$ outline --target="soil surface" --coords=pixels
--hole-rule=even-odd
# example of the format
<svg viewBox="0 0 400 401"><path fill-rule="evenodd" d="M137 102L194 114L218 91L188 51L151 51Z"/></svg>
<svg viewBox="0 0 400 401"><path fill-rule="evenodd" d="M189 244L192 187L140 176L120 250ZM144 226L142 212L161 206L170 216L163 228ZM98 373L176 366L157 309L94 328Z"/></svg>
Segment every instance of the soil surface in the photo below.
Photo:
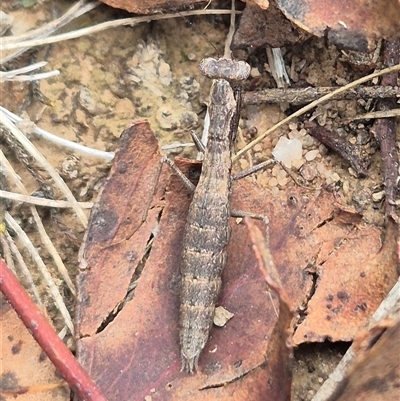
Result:
<svg viewBox="0 0 400 401"><path fill-rule="evenodd" d="M114 152L118 147L118 139L125 127L139 119L147 119L162 145L191 142L190 130L195 130L200 137L211 81L200 74L198 66L202 58L216 55L215 47L223 53L224 43L228 29L229 16L203 16L187 19L177 15L175 19L110 29L96 34L37 48L12 62L8 68L17 68L36 61L47 60L45 70L58 69L60 76L39 82L37 91L25 83L4 83L1 89L2 105L18 115L22 115L49 132L92 148ZM359 144L364 156L372 158L366 179L357 178L347 162L327 149L308 134L301 119L276 131L241 159L234 168L241 170L270 157L279 137L298 138L302 144L302 157L294 168L294 173L310 187L330 186L338 193L343 203L363 214L365 220L378 225L384 224L381 201L372 202L372 195L383 190L380 153L367 124L354 123L344 128L340 125L342 120L365 111L365 102L349 101L331 101L313 111L307 118L316 119L332 130L339 130L350 142ZM342 53L323 39L310 38L307 42L283 49L285 64L293 70L292 83L319 86L338 86L364 75L369 71L354 70ZM31 140L64 179L78 201L95 201L109 170L109 162L70 151L31 135ZM343 355L348 344L327 344L300 346L296 351L292 401L310 400ZM84 229L71 210L59 211L61 224L56 224L48 211L42 211L43 221L72 278L76 276L79 247L83 239ZM242 112L238 149L293 111L288 105L246 105ZM3 5L5 11L14 16L13 34L19 34L32 27L40 26L66 11L72 2L42 2L25 9L16 1ZM251 54L252 74L246 85L250 88L274 87L274 83L269 75L265 49ZM276 194L296 184L278 164L253 178ZM126 13L101 6L62 30L72 30L115 18L129 17ZM6 154L30 192L41 188L17 158L14 147L2 143ZM15 206L10 210L20 221L36 246L40 247L40 240L31 225L28 209L24 206ZM195 147L191 146L165 151L171 156L196 157ZM73 299L65 288L65 300L73 314ZM38 92L50 100L44 105L38 97ZM58 316L54 310L52 316L57 327ZM48 255L42 256L51 264Z"/></svg>

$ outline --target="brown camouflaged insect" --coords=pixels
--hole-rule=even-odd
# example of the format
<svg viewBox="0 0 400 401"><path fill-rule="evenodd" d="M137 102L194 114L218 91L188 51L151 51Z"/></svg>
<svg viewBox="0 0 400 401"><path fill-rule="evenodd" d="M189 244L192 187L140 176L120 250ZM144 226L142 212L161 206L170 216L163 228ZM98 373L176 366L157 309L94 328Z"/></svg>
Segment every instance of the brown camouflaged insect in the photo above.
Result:
<svg viewBox="0 0 400 401"><path fill-rule="evenodd" d="M206 58L200 64L200 69L203 74L213 79L209 111L210 121L207 146L204 150L204 157L201 174L190 205L184 233L181 270L180 339L182 363L182 369L192 374L197 368L199 357L208 339L213 320L215 305L221 286L221 275L226 263L227 255L226 250L230 236L229 218L234 214L230 209L232 156L238 121L238 102L235 98L231 83L246 79L250 73L250 66L244 61Z"/></svg>

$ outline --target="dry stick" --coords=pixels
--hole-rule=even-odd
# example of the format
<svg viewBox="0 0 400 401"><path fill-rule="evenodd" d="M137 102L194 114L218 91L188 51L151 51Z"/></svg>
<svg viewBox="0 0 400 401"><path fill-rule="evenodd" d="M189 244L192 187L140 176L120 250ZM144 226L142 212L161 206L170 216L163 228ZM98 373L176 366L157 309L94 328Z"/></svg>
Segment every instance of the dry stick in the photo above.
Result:
<svg viewBox="0 0 400 401"><path fill-rule="evenodd" d="M27 328L57 369L82 401L107 401L106 397L103 395L87 373L78 362L47 321L39 311L17 279L0 257L0 289L11 304Z"/></svg>
<svg viewBox="0 0 400 401"><path fill-rule="evenodd" d="M395 204L398 192L399 164L399 158L396 145L396 124L394 118L386 118L375 121L373 129L380 144L382 157L385 193L385 215L392 217L394 221L399 222L399 218L396 214ZM389 66L400 62L400 39L384 40L384 49L383 53L384 63ZM395 107L396 102L393 98L378 101L377 108L380 111L389 111ZM382 78L381 85L393 85L397 83L398 73L391 73Z"/></svg>
<svg viewBox="0 0 400 401"><path fill-rule="evenodd" d="M355 87L376 77L390 73L400 70L400 64L395 66L382 70L366 76L350 83L336 90L329 94L324 96L317 100L300 109L288 117L282 120L278 123L266 131L254 140L247 145L242 149L234 156L233 161L237 161L241 156L252 148L264 139L270 134L282 126L310 110L316 106L325 102L337 95L345 92Z"/></svg>
<svg viewBox="0 0 400 401"><path fill-rule="evenodd" d="M74 19L89 11L87 8L92 9L100 5L98 2L94 1L88 3L86 0L80 0L75 4L60 17L40 27L21 34L17 36L10 36L2 37L2 43L4 44L15 43L31 39L39 36L53 33L57 29L70 22Z"/></svg>
<svg viewBox="0 0 400 401"><path fill-rule="evenodd" d="M343 121L343 124L346 124L352 121L359 120L374 119L378 119L394 117L399 117L400 115L400 110L398 107L397 109L385 110L371 112L363 114L348 118Z"/></svg>
<svg viewBox="0 0 400 401"><path fill-rule="evenodd" d="M309 134L329 148L333 150L350 163L351 166L354 170L358 177L367 177L367 169L369 161L361 156L358 147L339 135L336 131L331 131L312 122L306 122L303 126L309 130Z"/></svg>
<svg viewBox="0 0 400 401"><path fill-rule="evenodd" d="M288 88L282 89L278 88L266 89L258 91L250 91L243 94L243 103L246 104L279 103L289 103L293 105L298 105L308 103L314 101L322 96L332 93L338 88L334 87L320 87L318 88L309 87L305 88ZM347 92L338 94L332 97L332 100L349 100L363 98L367 99L374 98L379 98L400 97L400 88L396 86L361 86L352 89Z"/></svg>

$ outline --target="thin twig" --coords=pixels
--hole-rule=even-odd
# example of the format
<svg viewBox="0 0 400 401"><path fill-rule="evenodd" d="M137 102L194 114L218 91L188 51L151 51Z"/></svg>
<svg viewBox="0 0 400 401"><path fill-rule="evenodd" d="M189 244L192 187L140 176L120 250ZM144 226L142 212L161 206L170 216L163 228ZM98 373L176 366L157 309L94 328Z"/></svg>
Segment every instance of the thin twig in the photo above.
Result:
<svg viewBox="0 0 400 401"><path fill-rule="evenodd" d="M305 88L273 88L255 91L251 91L243 93L243 104L282 103L289 103L293 105L299 105L308 103L314 101L322 96L326 95L335 91L338 88L332 87L321 87L317 88L311 87ZM379 98L400 97L400 88L396 86L361 86L352 89L344 93L337 94L331 98L333 100L343 100Z"/></svg>
<svg viewBox="0 0 400 401"><path fill-rule="evenodd" d="M241 156L252 148L264 139L270 134L282 126L288 123L293 120L293 119L302 115L316 106L325 102L329 100L336 95L342 93L351 89L376 77L400 70L400 64L398 65L384 69L368 75L352 82L344 86L339 88L331 93L324 96L300 109L288 117L282 120L269 129L267 130L254 140L247 145L242 149L234 156L233 161L238 160Z"/></svg>
<svg viewBox="0 0 400 401"><path fill-rule="evenodd" d="M47 62L43 61L41 62L35 63L21 68L9 71L0 71L0 83L7 81L16 81L21 82L38 80L42 79L46 79L60 74L59 70L54 70L42 73L35 74L31 75L21 75L35 70L41 68L47 64Z"/></svg>
<svg viewBox="0 0 400 401"><path fill-rule="evenodd" d="M204 15L219 15L230 14L231 10L196 10L192 11L183 12L176 14L161 14L142 17L137 17L121 19L113 21L109 21L92 26L93 27L84 28L70 32L41 39L28 40L14 43L4 43L0 44L0 51L22 48L40 46L67 40L74 39L84 36L96 33L112 28L129 25L134 26L141 23L182 17ZM239 14L242 12L237 12L235 13Z"/></svg>
<svg viewBox="0 0 400 401"><path fill-rule="evenodd" d="M101 3L96 1L86 4L87 0L80 0L61 17L37 29L35 29L18 36L13 36L2 38L1 43L4 44L17 43L34 38L37 40L42 40L63 26L96 7ZM26 47L18 50L17 51L0 58L0 64L3 64L13 59L22 54L30 48Z"/></svg>
<svg viewBox="0 0 400 401"><path fill-rule="evenodd" d="M44 207L61 208L71 208L74 206L70 202L66 201L59 200L55 200L44 198L38 198L40 197L26 195L2 190L0 190L0 198L5 199L13 200L14 201L27 203ZM79 202L80 207L83 209L91 209L93 206L93 202Z"/></svg>
<svg viewBox="0 0 400 401"><path fill-rule="evenodd" d="M375 119L395 117L399 117L400 115L400 109L392 109L390 110L383 110L371 112L356 116L347 118L344 123L344 124L349 122L351 121L369 119Z"/></svg>
<svg viewBox="0 0 400 401"><path fill-rule="evenodd" d="M230 48L235 30L235 16L236 18L235 9L235 1L233 0L231 2L230 26L225 42L224 51L224 58L231 59L231 52Z"/></svg>
<svg viewBox="0 0 400 401"><path fill-rule="evenodd" d="M69 140L61 138L42 129L36 126L35 125L33 132L44 139L56 144L90 156L101 158L107 160L112 160L114 156L114 152L107 152L87 147ZM13 122L20 122L24 120L10 111L1 106L0 105L0 110Z"/></svg>

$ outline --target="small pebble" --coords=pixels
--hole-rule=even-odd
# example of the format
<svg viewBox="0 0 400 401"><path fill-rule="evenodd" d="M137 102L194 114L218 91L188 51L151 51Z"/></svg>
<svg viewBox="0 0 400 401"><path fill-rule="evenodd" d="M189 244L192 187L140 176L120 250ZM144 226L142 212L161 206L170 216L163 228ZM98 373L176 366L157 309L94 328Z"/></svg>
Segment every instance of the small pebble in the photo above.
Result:
<svg viewBox="0 0 400 401"><path fill-rule="evenodd" d="M307 163L301 168L300 173L303 178L307 181L311 181L315 179L318 175L318 171L316 165L313 163Z"/></svg>
<svg viewBox="0 0 400 401"><path fill-rule="evenodd" d="M314 144L314 140L312 136L308 134L301 138L301 142L304 148L309 148L313 146Z"/></svg>
<svg viewBox="0 0 400 401"><path fill-rule="evenodd" d="M80 89L78 96L78 102L84 110L85 110L91 114L96 114L96 102L92 96L91 92L90 91L87 87L83 86Z"/></svg>
<svg viewBox="0 0 400 401"><path fill-rule="evenodd" d="M292 160L292 167L293 167L298 170L304 165L305 161L304 159L296 159Z"/></svg>
<svg viewBox="0 0 400 401"><path fill-rule="evenodd" d="M213 321L215 325L219 327L222 327L235 315L221 306L215 308L214 320Z"/></svg>
<svg viewBox="0 0 400 401"><path fill-rule="evenodd" d="M317 169L320 175L327 177L330 173L329 174L325 167L323 163L318 163L317 165Z"/></svg>
<svg viewBox="0 0 400 401"><path fill-rule="evenodd" d="M385 195L385 191L379 191L381 192L373 193L372 196L372 200L375 202L379 202L383 199Z"/></svg>
<svg viewBox="0 0 400 401"><path fill-rule="evenodd" d="M272 188L277 186L278 182L277 178L273 177L271 177L268 182L268 185Z"/></svg>
<svg viewBox="0 0 400 401"><path fill-rule="evenodd" d="M298 131L296 130L294 130L290 132L289 133L288 135L289 139L299 139L300 137L300 135Z"/></svg>
<svg viewBox="0 0 400 401"><path fill-rule="evenodd" d="M319 150L315 149L317 150L312 150L308 152L305 154L305 158L307 161L311 161L315 159L318 155L319 154Z"/></svg>
<svg viewBox="0 0 400 401"><path fill-rule="evenodd" d="M275 176L279 179L287 178L287 174L285 170L281 169L279 169L277 175Z"/></svg>
<svg viewBox="0 0 400 401"><path fill-rule="evenodd" d="M332 173L334 174L330 174L332 175L330 176L333 182L339 182L341 180L339 175L336 173Z"/></svg>
<svg viewBox="0 0 400 401"><path fill-rule="evenodd" d="M371 138L369 132L368 132L364 129L359 131L356 138L357 143L361 145L365 145L369 142Z"/></svg>
<svg viewBox="0 0 400 401"><path fill-rule="evenodd" d="M343 192L345 195L349 194L350 190L350 186L348 181L347 180L343 182L342 187Z"/></svg>
<svg viewBox="0 0 400 401"><path fill-rule="evenodd" d="M322 144L320 144L318 148L319 152L321 156L325 156L328 152L328 148L324 145Z"/></svg>
<svg viewBox="0 0 400 401"><path fill-rule="evenodd" d="M273 156L278 160L282 162L286 167L290 168L292 164L292 160L301 158L302 154L302 146L301 142L297 139L293 139L291 140L283 136L280 137L278 142L274 148L272 152Z"/></svg>
<svg viewBox="0 0 400 401"><path fill-rule="evenodd" d="M349 174L354 177L356 178L358 177L356 173L353 168L349 167L348 170Z"/></svg>
<svg viewBox="0 0 400 401"><path fill-rule="evenodd" d="M281 168L278 164L275 164L271 170L271 175L275 177L277 177Z"/></svg>
<svg viewBox="0 0 400 401"><path fill-rule="evenodd" d="M285 177L286 178L280 178L278 181L278 185L281 187L285 187L288 183L289 179Z"/></svg>
<svg viewBox="0 0 400 401"><path fill-rule="evenodd" d="M255 153L260 152L262 152L263 148L262 150L262 145L260 144L256 144L253 148L253 150Z"/></svg>
<svg viewBox="0 0 400 401"><path fill-rule="evenodd" d="M248 160L244 159L239 159L240 168L241 170L245 170L249 168L249 164Z"/></svg>
<svg viewBox="0 0 400 401"><path fill-rule="evenodd" d="M279 195L279 189L276 185L275 187L271 188L271 193L274 197L275 196Z"/></svg>

